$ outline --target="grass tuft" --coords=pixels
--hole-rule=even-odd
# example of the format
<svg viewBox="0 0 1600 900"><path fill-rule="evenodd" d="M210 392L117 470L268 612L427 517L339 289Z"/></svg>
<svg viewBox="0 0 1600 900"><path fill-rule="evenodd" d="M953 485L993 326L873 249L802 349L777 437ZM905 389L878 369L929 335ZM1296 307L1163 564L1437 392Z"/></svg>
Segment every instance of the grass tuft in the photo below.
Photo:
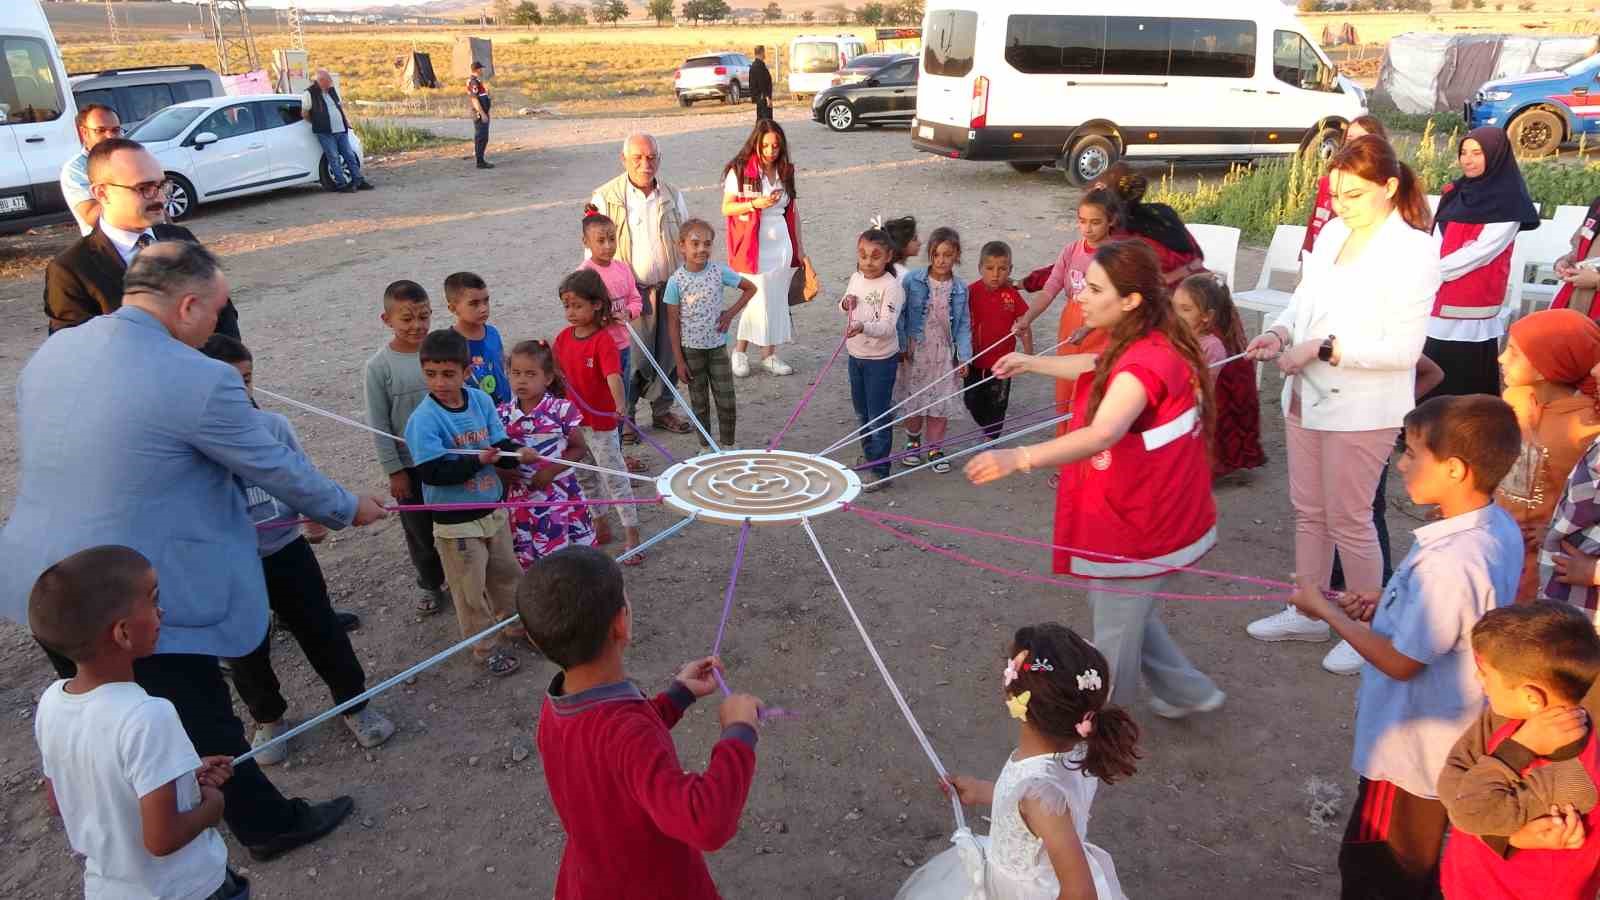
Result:
<svg viewBox="0 0 1600 900"><path fill-rule="evenodd" d="M352 119L352 126L362 143L364 154L371 156L395 153L435 146L452 141L427 130L382 119Z"/></svg>

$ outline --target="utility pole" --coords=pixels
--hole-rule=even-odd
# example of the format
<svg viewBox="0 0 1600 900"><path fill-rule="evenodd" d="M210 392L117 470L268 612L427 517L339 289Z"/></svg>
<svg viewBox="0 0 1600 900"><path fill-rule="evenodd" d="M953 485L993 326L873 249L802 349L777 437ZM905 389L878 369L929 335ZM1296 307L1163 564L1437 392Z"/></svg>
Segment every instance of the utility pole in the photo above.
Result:
<svg viewBox="0 0 1600 900"><path fill-rule="evenodd" d="M207 0L216 47L219 71L225 75L254 71L262 68L250 28L246 0Z"/></svg>
<svg viewBox="0 0 1600 900"><path fill-rule="evenodd" d="M112 45L120 45L122 42L122 37L120 32L115 10L111 0L105 0L105 7L108 25L108 34L109 40Z"/></svg>
<svg viewBox="0 0 1600 900"><path fill-rule="evenodd" d="M286 9L290 47L294 49L305 49L305 39L302 13L297 2L289 0Z"/></svg>

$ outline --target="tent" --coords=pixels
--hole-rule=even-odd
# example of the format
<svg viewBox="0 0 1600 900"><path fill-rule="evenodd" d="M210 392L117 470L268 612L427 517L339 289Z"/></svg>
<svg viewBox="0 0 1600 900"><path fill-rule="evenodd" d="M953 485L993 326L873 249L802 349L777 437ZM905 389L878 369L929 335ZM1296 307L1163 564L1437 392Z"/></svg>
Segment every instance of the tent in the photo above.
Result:
<svg viewBox="0 0 1600 900"><path fill-rule="evenodd" d="M492 43L489 39L464 36L457 36L454 44L451 63L451 76L463 80L472 75L470 67L473 61L481 62L484 66L481 76L486 81L494 79L494 69L492 55Z"/></svg>
<svg viewBox="0 0 1600 900"><path fill-rule="evenodd" d="M1374 104L1392 106L1403 112L1421 114L1459 109L1487 81L1526 73L1560 68L1596 53L1600 40L1593 36L1532 36L1489 34L1406 33L1393 38L1388 44L1373 97Z"/></svg>
<svg viewBox="0 0 1600 900"><path fill-rule="evenodd" d="M429 54L414 51L408 54L401 77L401 88L408 92L421 88L438 88L438 83Z"/></svg>

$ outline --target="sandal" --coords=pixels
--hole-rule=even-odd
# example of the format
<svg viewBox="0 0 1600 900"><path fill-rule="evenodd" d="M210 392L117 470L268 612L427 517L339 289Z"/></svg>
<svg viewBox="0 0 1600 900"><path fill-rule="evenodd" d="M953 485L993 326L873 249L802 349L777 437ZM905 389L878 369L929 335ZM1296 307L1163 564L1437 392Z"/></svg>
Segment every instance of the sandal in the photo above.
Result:
<svg viewBox="0 0 1600 900"><path fill-rule="evenodd" d="M594 537L595 545L602 546L613 543L615 538L607 519L601 515L594 518Z"/></svg>
<svg viewBox="0 0 1600 900"><path fill-rule="evenodd" d="M623 445L634 446L640 444L640 436L637 431L630 427L625 427L620 440Z"/></svg>
<svg viewBox="0 0 1600 900"><path fill-rule="evenodd" d="M444 595L443 590L425 590L414 604L414 611L420 616L433 616L442 610Z"/></svg>
<svg viewBox="0 0 1600 900"><path fill-rule="evenodd" d="M673 413L668 413L654 420L652 425L657 429L676 434L688 434L694 430L690 423Z"/></svg>
<svg viewBox="0 0 1600 900"><path fill-rule="evenodd" d="M907 468L914 468L922 465L924 461L921 453L922 443L921 436L908 436L906 443L906 451L901 460L901 464Z"/></svg>
<svg viewBox="0 0 1600 900"><path fill-rule="evenodd" d="M625 559L621 560L620 564L624 566L635 567L642 565L646 559L646 554L642 553L635 553ZM625 547L622 552L624 555L633 549L632 547Z"/></svg>
<svg viewBox="0 0 1600 900"><path fill-rule="evenodd" d="M520 661L515 657L501 650L496 650L486 657L480 659L488 673L496 677L507 677L520 669Z"/></svg>
<svg viewBox="0 0 1600 900"><path fill-rule="evenodd" d="M641 474L649 471L649 466L641 460L631 457L625 457L625 466L628 472L636 474Z"/></svg>
<svg viewBox="0 0 1600 900"><path fill-rule="evenodd" d="M927 455L928 461L931 463L933 471L937 473L944 474L949 473L952 469L951 464L945 459L945 455L941 449L933 449Z"/></svg>

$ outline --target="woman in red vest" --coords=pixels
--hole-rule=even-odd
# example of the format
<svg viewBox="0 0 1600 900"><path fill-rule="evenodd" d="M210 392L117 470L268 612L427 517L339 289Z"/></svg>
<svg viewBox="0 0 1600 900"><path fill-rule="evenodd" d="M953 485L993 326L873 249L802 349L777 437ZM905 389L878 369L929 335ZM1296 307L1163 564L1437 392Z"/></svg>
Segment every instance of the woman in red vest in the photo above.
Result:
<svg viewBox="0 0 1600 900"><path fill-rule="evenodd" d="M722 210L726 217L729 266L752 282L758 290L740 317L731 365L734 376L743 377L750 373L747 351L751 343L763 347L762 367L774 375L790 375L794 370L777 356L777 346L791 342L793 333L788 304L789 284L804 258L796 200L794 173L783 128L771 119L758 120L746 142L724 170L725 177Z"/></svg>
<svg viewBox="0 0 1600 900"><path fill-rule="evenodd" d="M1313 210L1307 224L1306 234L1301 248L1302 257L1311 250L1323 226L1335 216L1328 174L1323 174L1317 181ZM1347 142L1369 134L1388 140L1388 133L1382 122L1372 115L1362 115L1354 119L1346 126L1343 141Z"/></svg>
<svg viewBox="0 0 1600 900"><path fill-rule="evenodd" d="M1509 278L1513 245L1518 232L1538 228L1539 220L1503 128L1485 127L1472 130L1458 145L1458 160L1464 175L1445 187L1435 217L1435 229L1441 236L1441 283L1428 324L1424 353L1444 371L1444 380L1429 396L1501 393L1497 359L1504 328L1500 315Z"/></svg>
<svg viewBox="0 0 1600 900"><path fill-rule="evenodd" d="M1075 381L1073 408L1080 411L1066 435L1039 444L983 453L966 466L967 477L977 485L1036 468L1060 467L1054 535L1054 571L1088 580L1094 643L1110 661L1112 702L1125 706L1135 700L1141 671L1149 685L1156 714L1172 719L1221 707L1226 695L1191 663L1165 629L1151 594L1164 590L1172 568L1194 564L1216 544L1216 506L1211 492L1208 451L1213 412L1211 381L1196 339L1173 311L1155 251L1142 241L1126 240L1101 245L1087 271L1079 298L1087 325L1109 333L1109 347L1099 355L1041 356L1013 353L999 360L994 370L1003 377L1032 372Z"/></svg>
<svg viewBox="0 0 1600 900"><path fill-rule="evenodd" d="M1552 308L1571 308L1600 321L1600 307L1595 302L1597 291L1600 287L1600 241L1596 240L1597 230L1600 230L1600 197L1592 203L1572 240L1572 251L1557 260L1554 265L1555 272L1563 283L1552 304Z"/></svg>

